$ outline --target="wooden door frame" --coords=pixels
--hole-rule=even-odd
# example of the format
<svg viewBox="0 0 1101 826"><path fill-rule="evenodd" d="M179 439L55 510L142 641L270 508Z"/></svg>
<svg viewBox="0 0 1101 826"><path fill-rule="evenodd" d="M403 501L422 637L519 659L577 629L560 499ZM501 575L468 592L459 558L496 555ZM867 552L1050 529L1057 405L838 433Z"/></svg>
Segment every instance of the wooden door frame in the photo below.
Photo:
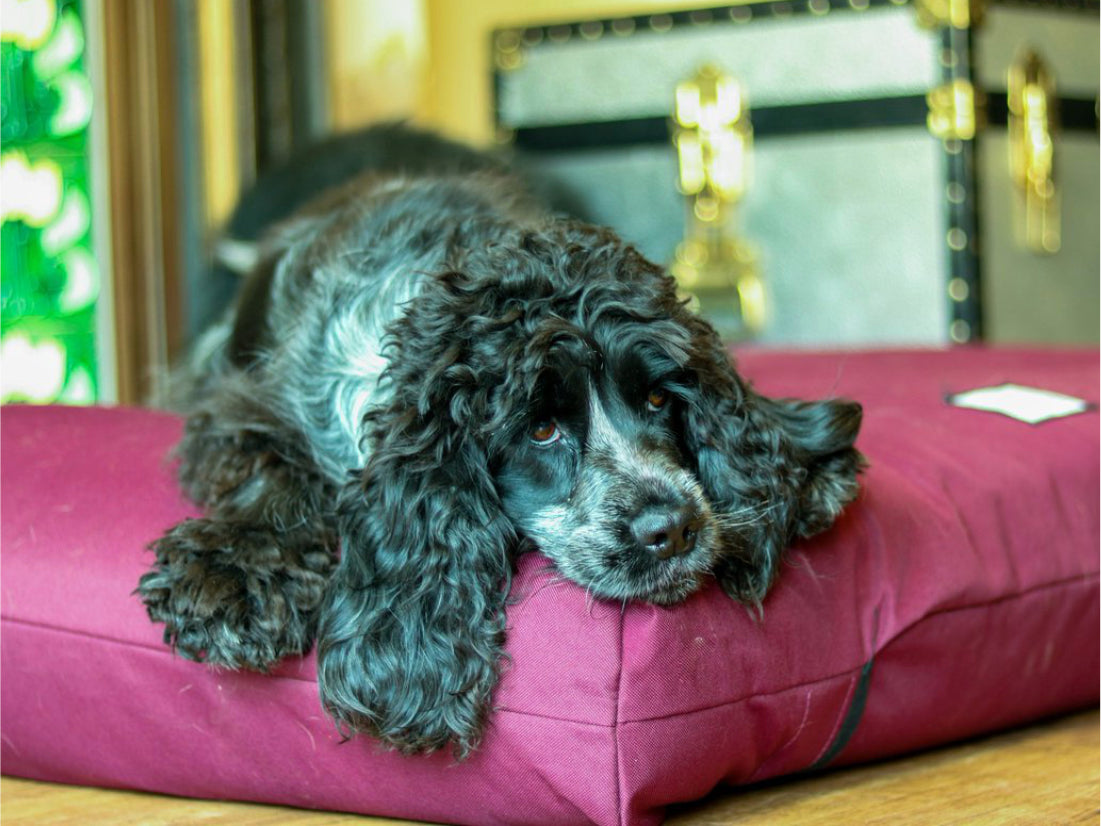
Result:
<svg viewBox="0 0 1101 826"><path fill-rule="evenodd" d="M103 69L108 200L110 207L109 281L113 316L117 402L125 404L144 403L157 396L166 370L181 342L179 216L176 69L172 0L125 2L102 0L99 11L102 26L102 65Z"/></svg>

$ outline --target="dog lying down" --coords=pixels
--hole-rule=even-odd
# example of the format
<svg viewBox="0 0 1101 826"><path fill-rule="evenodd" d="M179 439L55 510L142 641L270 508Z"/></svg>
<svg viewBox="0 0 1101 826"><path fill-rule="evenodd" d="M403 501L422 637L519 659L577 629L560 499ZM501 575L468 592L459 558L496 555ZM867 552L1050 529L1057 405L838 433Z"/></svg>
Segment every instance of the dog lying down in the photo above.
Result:
<svg viewBox="0 0 1101 826"><path fill-rule="evenodd" d="M153 620L165 624L165 638L181 655L224 667L263 670L316 644L322 704L346 733L365 732L408 754L452 745L461 758L478 744L502 658L510 575L516 554L536 549L593 598L673 605L714 580L730 597L752 605L762 601L791 539L822 532L857 494L862 457L853 447L862 413L856 402L772 400L759 395L736 373L712 326L685 308L670 277L607 229L555 217L497 162L430 135L387 126L360 137L386 151L361 174L324 194L265 235L233 311L206 333L174 381L188 419L179 451L181 485L207 516L179 523L151 545L157 560L137 589Z"/></svg>

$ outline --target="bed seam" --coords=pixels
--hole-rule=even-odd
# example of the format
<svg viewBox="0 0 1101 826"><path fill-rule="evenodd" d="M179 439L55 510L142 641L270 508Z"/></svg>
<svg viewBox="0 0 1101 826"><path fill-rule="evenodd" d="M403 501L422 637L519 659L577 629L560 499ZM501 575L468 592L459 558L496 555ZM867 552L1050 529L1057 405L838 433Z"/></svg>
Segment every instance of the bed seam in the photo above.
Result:
<svg viewBox="0 0 1101 826"><path fill-rule="evenodd" d="M617 821L620 826L624 825L626 821L626 813L623 808L624 792L624 776L619 738L624 664L626 613L621 611L619 619L619 643L617 660L618 668L616 681L615 712L612 738L616 780L615 788Z"/></svg>

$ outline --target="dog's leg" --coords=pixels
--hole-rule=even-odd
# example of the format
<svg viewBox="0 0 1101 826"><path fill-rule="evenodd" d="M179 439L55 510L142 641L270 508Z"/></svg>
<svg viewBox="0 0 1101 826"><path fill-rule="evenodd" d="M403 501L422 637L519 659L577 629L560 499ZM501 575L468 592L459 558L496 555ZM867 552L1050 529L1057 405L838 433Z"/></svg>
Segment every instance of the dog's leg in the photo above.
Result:
<svg viewBox="0 0 1101 826"><path fill-rule="evenodd" d="M208 517L181 521L150 546L157 556L154 566L141 579L137 590L152 620L165 623L165 641L184 657L226 667L264 670L283 657L308 652L315 634L316 612L334 564L335 534L331 526L331 488L309 462L300 460L289 442L270 430L259 431L221 426L209 413L192 416L179 449L181 482L191 497L207 509Z"/></svg>

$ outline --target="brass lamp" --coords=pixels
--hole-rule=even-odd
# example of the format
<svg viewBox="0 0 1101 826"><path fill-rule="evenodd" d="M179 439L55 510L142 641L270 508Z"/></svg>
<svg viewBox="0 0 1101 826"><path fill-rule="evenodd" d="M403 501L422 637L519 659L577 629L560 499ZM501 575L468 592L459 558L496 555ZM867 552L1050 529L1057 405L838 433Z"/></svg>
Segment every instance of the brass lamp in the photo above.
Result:
<svg viewBox="0 0 1101 826"><path fill-rule="evenodd" d="M679 161L678 189L686 198L687 217L685 239L678 245L671 270L684 292L701 313L709 317L724 338L734 340L750 338L761 332L766 320L766 297L757 264L756 250L736 233L735 212L750 184L753 133L742 87L735 79L708 64L677 87L673 139Z"/></svg>

